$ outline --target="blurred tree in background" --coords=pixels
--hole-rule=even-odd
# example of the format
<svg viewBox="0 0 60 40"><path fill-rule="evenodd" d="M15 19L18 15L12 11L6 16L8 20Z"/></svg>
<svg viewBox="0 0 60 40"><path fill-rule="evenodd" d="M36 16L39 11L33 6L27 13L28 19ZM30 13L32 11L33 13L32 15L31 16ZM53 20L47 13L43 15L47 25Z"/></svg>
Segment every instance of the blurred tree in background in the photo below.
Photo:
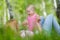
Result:
<svg viewBox="0 0 60 40"><path fill-rule="evenodd" d="M4 19L2 19L4 12L4 3L3 2L5 1L1 0L0 1L0 26L1 24L3 21L2 20Z"/></svg>
<svg viewBox="0 0 60 40"><path fill-rule="evenodd" d="M39 15L47 15L51 13L54 13L54 4L53 0L16 0L12 1L14 0L9 0L10 3L13 8L13 11L15 16L14 17L18 20L23 21L25 19L26 15L26 8L28 5L33 4L35 7L36 11ZM44 14L44 13L45 13L46 14ZM23 18L23 19L22 20L22 18Z"/></svg>
<svg viewBox="0 0 60 40"><path fill-rule="evenodd" d="M20 25L22 21L26 18L27 14L26 13L26 7L31 4L33 4L35 7L35 11L41 16L45 16L45 17L50 14L54 14L56 10L55 7L56 3L55 5L56 0L8 0L10 5L12 6L13 17L17 20L20 26L20 28L23 26ZM0 27L3 27L1 24L5 24L8 20L10 20L8 8L6 2L6 0L0 0L0 23ZM5 27L4 25L4 28L0 28L0 40L17 40L21 40L20 35L21 34L14 35L14 33L11 29L7 28L6 30L4 29ZM40 37L39 35L41 34L37 35L33 35L35 36L31 39L29 39L29 40L41 40L39 39L44 40L59 40L60 37L53 33L54 34L50 37L43 36L43 33ZM26 40L27 39L28 40L28 39L28 38L26 38L22 40ZM18 35L19 35L19 36L18 37ZM14 39L14 38L15 38L16 39Z"/></svg>
<svg viewBox="0 0 60 40"><path fill-rule="evenodd" d="M35 11L41 16L42 15L43 16L47 16L49 14L53 13L54 15L55 11L54 4L54 0L13 0L15 1L11 0L8 0L10 5L12 6L12 10L13 14L12 12L14 18L17 20L20 25L21 23L26 17L27 16L26 11L26 7L31 4L33 4L35 7ZM6 2L6 0L0 0L0 23L4 23L4 24L10 19L9 15L8 11L9 13L8 8Z"/></svg>

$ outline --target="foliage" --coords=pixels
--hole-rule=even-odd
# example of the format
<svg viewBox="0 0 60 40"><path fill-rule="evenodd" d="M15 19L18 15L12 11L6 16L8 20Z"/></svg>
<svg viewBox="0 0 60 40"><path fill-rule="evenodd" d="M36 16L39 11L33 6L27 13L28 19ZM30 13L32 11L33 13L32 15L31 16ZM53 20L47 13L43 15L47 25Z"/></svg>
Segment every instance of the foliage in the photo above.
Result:
<svg viewBox="0 0 60 40"><path fill-rule="evenodd" d="M10 28L4 28L7 27L3 25L3 19L4 13L4 9L6 9L6 10L5 10L7 15L8 15L7 12L8 14L7 10L8 8L7 7L6 2L4 0L0 0L0 40L60 40L59 36L60 38L59 34L58 36L57 34L54 30L52 31L51 36L47 36L42 34L44 33L40 34L41 33L37 34L33 34L35 35L32 37L28 37L30 36L23 38L21 38L19 33L17 32L12 31ZM44 11L42 4L42 0L9 0L10 5L12 6L13 12L15 19L17 19L19 23L19 20L21 22L25 19L27 15L26 12L26 8L29 4L33 4L34 5L36 10L35 10L39 15L43 15L43 9ZM54 7L53 4L53 0L44 0L45 4L45 10L47 14L54 13L55 13ZM20 30L25 29L21 24L20 26ZM5 17L8 18L8 16Z"/></svg>

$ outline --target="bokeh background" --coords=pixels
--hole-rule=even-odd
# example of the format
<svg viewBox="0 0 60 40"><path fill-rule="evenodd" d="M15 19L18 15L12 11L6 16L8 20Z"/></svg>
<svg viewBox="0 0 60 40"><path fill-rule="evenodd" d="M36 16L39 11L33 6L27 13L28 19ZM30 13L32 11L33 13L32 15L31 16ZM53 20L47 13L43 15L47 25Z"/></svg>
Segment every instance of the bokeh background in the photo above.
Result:
<svg viewBox="0 0 60 40"><path fill-rule="evenodd" d="M35 10L40 16L44 16L45 17L50 14L54 14L55 16L57 6L56 1L57 0L8 0L9 3L12 8L11 7L13 17L17 20L19 24L20 30L25 28L22 28L21 24L22 22L22 20L23 22L27 15L26 12L26 7L31 4L33 4L35 6ZM10 20L8 8L6 2L6 0L0 0L0 40L60 40L59 36L60 38L60 36L56 34L56 32L52 30L52 35L48 37L43 35L44 34L39 35L41 34L36 35L36 33L34 37L28 37L22 38L19 36L19 32L18 34L15 33L10 29L9 28L5 30L4 27L5 27L4 24L9 20Z"/></svg>

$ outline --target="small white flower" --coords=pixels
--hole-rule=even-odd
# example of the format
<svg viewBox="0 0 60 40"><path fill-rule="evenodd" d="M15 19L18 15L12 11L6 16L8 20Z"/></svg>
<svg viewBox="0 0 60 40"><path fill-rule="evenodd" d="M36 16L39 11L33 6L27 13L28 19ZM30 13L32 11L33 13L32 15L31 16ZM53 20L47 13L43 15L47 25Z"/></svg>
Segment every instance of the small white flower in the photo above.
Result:
<svg viewBox="0 0 60 40"><path fill-rule="evenodd" d="M27 30L26 33L27 35L32 36L35 34L31 31Z"/></svg>
<svg viewBox="0 0 60 40"><path fill-rule="evenodd" d="M20 35L23 39L26 35L25 34L25 31L23 29L20 33Z"/></svg>

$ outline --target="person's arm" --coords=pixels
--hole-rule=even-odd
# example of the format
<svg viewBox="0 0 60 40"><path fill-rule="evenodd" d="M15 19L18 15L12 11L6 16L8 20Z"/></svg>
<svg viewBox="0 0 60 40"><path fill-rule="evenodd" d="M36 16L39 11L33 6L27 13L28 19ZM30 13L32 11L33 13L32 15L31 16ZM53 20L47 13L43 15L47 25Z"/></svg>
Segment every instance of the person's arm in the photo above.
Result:
<svg viewBox="0 0 60 40"><path fill-rule="evenodd" d="M24 25L28 25L28 21L26 20L24 20L22 24L22 25L26 26Z"/></svg>
<svg viewBox="0 0 60 40"><path fill-rule="evenodd" d="M42 28L40 24L38 23L36 23L38 28L40 32L42 32Z"/></svg>
<svg viewBox="0 0 60 40"><path fill-rule="evenodd" d="M40 16L38 14L36 18L38 20L36 20L39 24L40 20Z"/></svg>
<svg viewBox="0 0 60 40"><path fill-rule="evenodd" d="M40 32L42 32L42 28L40 24L40 16L38 14L36 18L36 23L38 28Z"/></svg>

